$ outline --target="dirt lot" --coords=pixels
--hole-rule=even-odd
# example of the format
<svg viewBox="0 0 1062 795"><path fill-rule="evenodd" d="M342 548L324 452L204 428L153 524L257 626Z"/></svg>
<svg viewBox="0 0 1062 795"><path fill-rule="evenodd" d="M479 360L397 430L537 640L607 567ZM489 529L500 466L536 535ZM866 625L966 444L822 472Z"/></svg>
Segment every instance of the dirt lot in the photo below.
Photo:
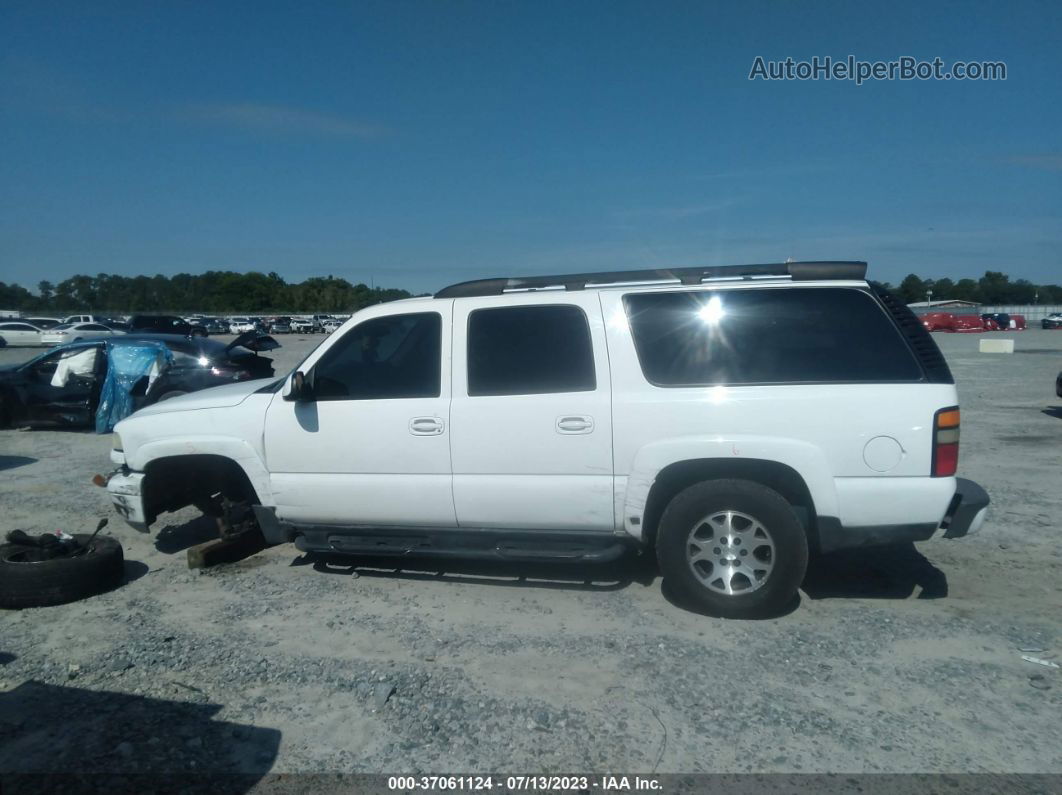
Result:
<svg viewBox="0 0 1062 795"><path fill-rule="evenodd" d="M1022 662L1019 646L1062 651L1062 566L1058 530L1062 507L1062 401L1053 396L1054 377L1062 367L1062 332L1016 333L1015 355L979 355L977 335L936 335L957 377L964 414L961 472L985 485L994 502L990 519L976 538L824 557L813 564L796 610L774 621L729 622L696 615L671 605L650 564L637 557L601 566L451 565L357 561L353 567L306 559L288 544L204 573L186 569L184 549L210 536L212 526L192 509L162 518L148 537L118 522L104 491L89 484L91 474L107 470L110 439L87 432L0 431L2 529L86 531L103 515L126 550L128 582L113 592L65 607L0 612L0 772L40 770L318 772L637 770L641 771L1062 772L1062 671ZM284 337L277 369L290 367L321 338ZM0 350L0 364L21 361L31 350Z"/></svg>

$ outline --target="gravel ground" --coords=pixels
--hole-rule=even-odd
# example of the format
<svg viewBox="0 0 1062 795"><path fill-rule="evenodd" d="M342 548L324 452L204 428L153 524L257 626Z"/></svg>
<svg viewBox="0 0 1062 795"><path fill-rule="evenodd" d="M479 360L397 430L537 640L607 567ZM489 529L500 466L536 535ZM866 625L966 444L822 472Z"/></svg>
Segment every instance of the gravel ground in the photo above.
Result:
<svg viewBox="0 0 1062 795"><path fill-rule="evenodd" d="M1023 662L1019 647L1062 649L1062 576L1056 517L1062 513L1062 403L1052 392L1062 362L1062 331L1014 334L1018 350L1011 356L978 354L979 335L936 335L957 377L964 414L961 473L982 483L994 500L991 516L976 538L827 556L814 562L796 608L780 619L732 623L690 613L671 603L649 560L633 556L610 565L521 565L319 560L303 556L290 545L271 548L239 563L199 572L186 569L184 549L211 536L212 526L192 509L164 516L149 537L124 526L89 477L108 468L109 439L86 432L0 431L2 529L90 531L101 515L124 546L128 582L115 591L67 606L0 613L0 772L34 771L419 772L625 770L665 772L1062 772L1062 671ZM277 354L278 370L292 366L321 338L290 336ZM34 351L5 349L0 363L22 361Z"/></svg>

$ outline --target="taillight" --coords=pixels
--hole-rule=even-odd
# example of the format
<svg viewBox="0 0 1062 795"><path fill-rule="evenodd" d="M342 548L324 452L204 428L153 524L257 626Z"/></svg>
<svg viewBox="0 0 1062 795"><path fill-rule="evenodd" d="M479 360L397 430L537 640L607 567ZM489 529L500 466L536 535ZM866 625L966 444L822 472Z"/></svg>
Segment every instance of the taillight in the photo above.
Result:
<svg viewBox="0 0 1062 795"><path fill-rule="evenodd" d="M957 469L959 449L960 421L960 412L958 406L938 410L934 417L934 438L932 462L932 477L946 477L955 475Z"/></svg>

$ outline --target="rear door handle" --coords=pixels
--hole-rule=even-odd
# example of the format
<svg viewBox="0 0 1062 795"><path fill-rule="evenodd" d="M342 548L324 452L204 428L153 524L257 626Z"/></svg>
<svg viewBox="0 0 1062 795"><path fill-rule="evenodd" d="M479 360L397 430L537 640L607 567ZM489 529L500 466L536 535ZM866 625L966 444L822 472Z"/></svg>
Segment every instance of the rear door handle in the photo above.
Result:
<svg viewBox="0 0 1062 795"><path fill-rule="evenodd" d="M558 433L565 434L586 434L592 432L594 428L594 422L592 417L583 415L570 415L558 417L556 421L556 428Z"/></svg>
<svg viewBox="0 0 1062 795"><path fill-rule="evenodd" d="M442 419L435 417L414 417L409 422L409 432L414 435L431 436L443 434L444 428L444 423Z"/></svg>

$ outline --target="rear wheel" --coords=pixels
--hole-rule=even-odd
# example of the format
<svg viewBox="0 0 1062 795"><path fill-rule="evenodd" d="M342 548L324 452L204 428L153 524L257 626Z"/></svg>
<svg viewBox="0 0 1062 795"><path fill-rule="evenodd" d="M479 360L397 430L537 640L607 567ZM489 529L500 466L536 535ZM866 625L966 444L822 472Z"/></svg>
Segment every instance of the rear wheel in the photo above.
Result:
<svg viewBox="0 0 1062 795"><path fill-rule="evenodd" d="M799 520L791 505L777 492L758 483L741 480L711 480L692 485L674 497L661 517L656 547L661 570L668 585L679 598L703 613L729 618L759 618L777 615L791 603L804 576L808 557L807 539Z"/></svg>

